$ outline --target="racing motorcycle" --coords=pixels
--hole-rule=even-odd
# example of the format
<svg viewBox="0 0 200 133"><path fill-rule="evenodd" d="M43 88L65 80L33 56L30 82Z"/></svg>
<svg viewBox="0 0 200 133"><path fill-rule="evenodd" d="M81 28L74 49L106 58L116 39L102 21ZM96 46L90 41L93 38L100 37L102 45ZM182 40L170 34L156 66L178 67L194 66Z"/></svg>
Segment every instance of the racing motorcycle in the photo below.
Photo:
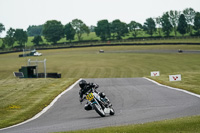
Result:
<svg viewBox="0 0 200 133"><path fill-rule="evenodd" d="M89 105L90 104L92 108L93 109L102 117L104 117L109 114L112 115L116 114L115 113L114 108L113 110L112 105L108 106L105 104L107 104L105 99L99 96L99 94L94 91L94 89L92 89L92 91L86 94L86 98L85 96L84 99L87 99Z"/></svg>

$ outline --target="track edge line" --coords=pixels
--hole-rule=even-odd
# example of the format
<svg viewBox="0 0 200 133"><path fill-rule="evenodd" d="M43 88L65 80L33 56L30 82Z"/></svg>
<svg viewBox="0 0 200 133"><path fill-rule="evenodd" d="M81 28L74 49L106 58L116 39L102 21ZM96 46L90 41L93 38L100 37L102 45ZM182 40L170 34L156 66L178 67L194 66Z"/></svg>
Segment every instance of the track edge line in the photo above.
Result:
<svg viewBox="0 0 200 133"><path fill-rule="evenodd" d="M189 91L178 88L172 87L165 85L159 83L153 80L146 77L143 77L143 78L156 84L160 86L161 86L174 90L183 92L194 96L200 98L200 95L190 92Z"/></svg>

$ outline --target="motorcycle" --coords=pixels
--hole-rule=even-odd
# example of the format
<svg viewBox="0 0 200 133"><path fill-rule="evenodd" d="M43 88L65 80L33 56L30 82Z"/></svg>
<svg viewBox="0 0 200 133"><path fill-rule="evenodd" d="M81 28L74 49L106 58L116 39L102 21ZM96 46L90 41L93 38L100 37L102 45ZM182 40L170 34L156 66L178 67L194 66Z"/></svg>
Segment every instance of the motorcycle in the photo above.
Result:
<svg viewBox="0 0 200 133"><path fill-rule="evenodd" d="M94 91L94 89L91 89L93 90L85 95L87 96L83 98L86 99L87 99L88 103L92 108L93 109L102 117L104 117L109 114L112 115L116 114L115 113L114 108L113 110L112 105L108 106L107 107L105 99L100 97L99 94Z"/></svg>

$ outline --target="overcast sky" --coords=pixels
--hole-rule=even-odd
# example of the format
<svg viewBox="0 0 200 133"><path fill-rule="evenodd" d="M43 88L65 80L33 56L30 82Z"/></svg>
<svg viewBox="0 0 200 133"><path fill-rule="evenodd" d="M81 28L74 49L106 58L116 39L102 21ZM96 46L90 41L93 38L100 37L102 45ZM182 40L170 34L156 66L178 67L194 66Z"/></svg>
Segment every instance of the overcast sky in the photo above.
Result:
<svg viewBox="0 0 200 133"><path fill-rule="evenodd" d="M60 21L64 25L68 23L77 18L82 20L85 24L89 26L94 25L95 27L99 20L106 19L110 22L116 19L119 19L125 23L129 23L133 20L143 24L147 18L152 17L152 18L156 17L161 16L164 12L172 10L182 11L186 8L192 7L196 11L200 11L200 0L0 0L0 22L4 25L7 31L11 27L15 29L20 28L27 29L29 25L39 25L43 24L48 20L56 20ZM4 33L0 35L2 37Z"/></svg>

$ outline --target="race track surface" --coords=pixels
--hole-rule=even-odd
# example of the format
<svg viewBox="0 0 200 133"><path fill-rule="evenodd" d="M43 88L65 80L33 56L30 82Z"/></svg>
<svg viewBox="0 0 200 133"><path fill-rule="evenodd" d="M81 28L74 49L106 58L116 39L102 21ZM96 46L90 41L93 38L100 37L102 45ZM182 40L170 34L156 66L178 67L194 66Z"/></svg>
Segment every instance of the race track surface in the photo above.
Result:
<svg viewBox="0 0 200 133"><path fill-rule="evenodd" d="M102 118L93 110L91 111L84 111L84 104L86 103L80 104L79 101L79 86L77 85L72 89L63 95L58 100L48 111L43 114L38 118L22 125L11 128L0 130L0 133L42 133L51 132L66 131L83 129L94 128L119 125L130 124L142 123L161 120L194 115L200 115L200 98L190 95L186 93L160 86L144 78L113 78L109 79L86 79L87 81L96 83L100 86L97 90L105 92L108 97L113 105L116 113L114 116L109 116Z"/></svg>

